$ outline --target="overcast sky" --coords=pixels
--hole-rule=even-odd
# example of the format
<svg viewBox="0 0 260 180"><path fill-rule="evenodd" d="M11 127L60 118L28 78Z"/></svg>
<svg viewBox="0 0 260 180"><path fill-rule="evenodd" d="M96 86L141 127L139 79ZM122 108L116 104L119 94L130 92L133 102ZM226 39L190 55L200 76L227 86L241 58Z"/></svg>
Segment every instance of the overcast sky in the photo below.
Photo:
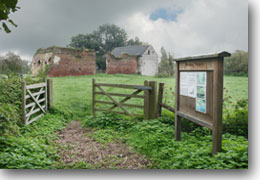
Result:
<svg viewBox="0 0 260 180"><path fill-rule="evenodd" d="M69 44L71 37L81 33L85 34L94 31L99 25L106 24L115 24L126 30L129 38L133 38L137 36L143 41L153 45L160 56L160 49L163 45L166 50L176 57L213 53L225 50L232 53L236 50L241 50L248 51L248 0L130 0L46 0L19 0L20 10L14 13L11 17L18 26L17 28L11 28L12 32L8 34L0 30L0 56L9 51L12 51L30 60L37 49L52 46L65 46Z"/></svg>

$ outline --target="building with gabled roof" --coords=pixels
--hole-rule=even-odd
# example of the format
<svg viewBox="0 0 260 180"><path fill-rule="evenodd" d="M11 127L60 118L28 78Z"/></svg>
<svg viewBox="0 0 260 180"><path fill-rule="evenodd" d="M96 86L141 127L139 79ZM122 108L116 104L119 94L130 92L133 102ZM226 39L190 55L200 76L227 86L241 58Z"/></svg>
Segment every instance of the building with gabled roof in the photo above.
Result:
<svg viewBox="0 0 260 180"><path fill-rule="evenodd" d="M107 57L106 62L107 66L107 70L106 70L108 74L114 74L118 73L125 74L139 74L149 76L154 76L158 71L158 56L154 48L150 45L136 45L134 46L130 46L118 47L114 49L113 49L111 53L107 53Z"/></svg>

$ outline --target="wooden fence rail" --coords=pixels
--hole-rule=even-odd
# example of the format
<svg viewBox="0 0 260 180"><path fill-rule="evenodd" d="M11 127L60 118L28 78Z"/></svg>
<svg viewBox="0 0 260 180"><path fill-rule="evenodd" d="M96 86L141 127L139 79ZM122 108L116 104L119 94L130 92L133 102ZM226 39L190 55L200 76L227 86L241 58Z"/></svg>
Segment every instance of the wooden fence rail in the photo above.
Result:
<svg viewBox="0 0 260 180"><path fill-rule="evenodd" d="M172 112L175 112L175 108L163 103L163 97L164 87L164 83L159 83L158 99L158 117L160 117L162 113L162 108L164 108Z"/></svg>
<svg viewBox="0 0 260 180"><path fill-rule="evenodd" d="M156 101L157 91L156 85L156 81L146 81L145 80L144 85L130 85L118 84L96 83L96 79L92 79L92 105L93 115L95 118L97 110L98 111L107 112L112 112L120 114L123 114L131 116L140 116L140 115L129 112L125 107L133 107L143 109L143 115L144 119L152 119L157 117L156 109L157 109ZM107 92L101 87L111 87L116 88L131 89L135 90L134 92L130 94L116 93ZM129 100L133 98L136 98L143 99L144 104L142 105L133 104L125 103ZM110 101L97 100L95 95L103 95L107 97ZM101 104L112 105L111 107L107 109L102 108L98 108L97 109L96 104ZM112 97L114 96L121 97L125 97L119 101ZM114 109L116 108L119 107L121 111L115 111ZM137 95L141 93L142 92L144 92L144 95ZM98 92L96 91L99 90Z"/></svg>
<svg viewBox="0 0 260 180"><path fill-rule="evenodd" d="M25 125L27 125L35 121L44 115L51 106L52 106L53 100L52 80L48 79L43 83L34 84L30 85L26 85L26 82L24 81L21 82L22 88L22 120Z"/></svg>

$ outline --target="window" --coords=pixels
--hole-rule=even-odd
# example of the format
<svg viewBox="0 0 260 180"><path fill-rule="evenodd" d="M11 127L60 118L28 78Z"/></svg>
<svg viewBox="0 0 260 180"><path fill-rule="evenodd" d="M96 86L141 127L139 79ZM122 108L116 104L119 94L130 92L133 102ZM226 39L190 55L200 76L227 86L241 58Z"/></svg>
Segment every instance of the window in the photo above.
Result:
<svg viewBox="0 0 260 180"><path fill-rule="evenodd" d="M148 55L150 55L150 50L148 50Z"/></svg>

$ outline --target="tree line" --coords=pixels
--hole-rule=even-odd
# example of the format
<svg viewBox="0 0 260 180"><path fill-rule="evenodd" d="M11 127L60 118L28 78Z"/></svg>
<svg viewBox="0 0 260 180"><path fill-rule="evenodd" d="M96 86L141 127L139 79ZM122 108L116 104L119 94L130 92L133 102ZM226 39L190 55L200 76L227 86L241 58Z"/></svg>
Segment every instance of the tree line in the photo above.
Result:
<svg viewBox="0 0 260 180"><path fill-rule="evenodd" d="M225 75L244 76L248 76L248 52L247 52L240 50L236 50L230 57L226 57L224 60L224 73ZM165 49L162 46L161 51L161 60L159 64L157 77L165 77L174 76L175 74L175 63L173 62L174 56L169 53L167 53Z"/></svg>

